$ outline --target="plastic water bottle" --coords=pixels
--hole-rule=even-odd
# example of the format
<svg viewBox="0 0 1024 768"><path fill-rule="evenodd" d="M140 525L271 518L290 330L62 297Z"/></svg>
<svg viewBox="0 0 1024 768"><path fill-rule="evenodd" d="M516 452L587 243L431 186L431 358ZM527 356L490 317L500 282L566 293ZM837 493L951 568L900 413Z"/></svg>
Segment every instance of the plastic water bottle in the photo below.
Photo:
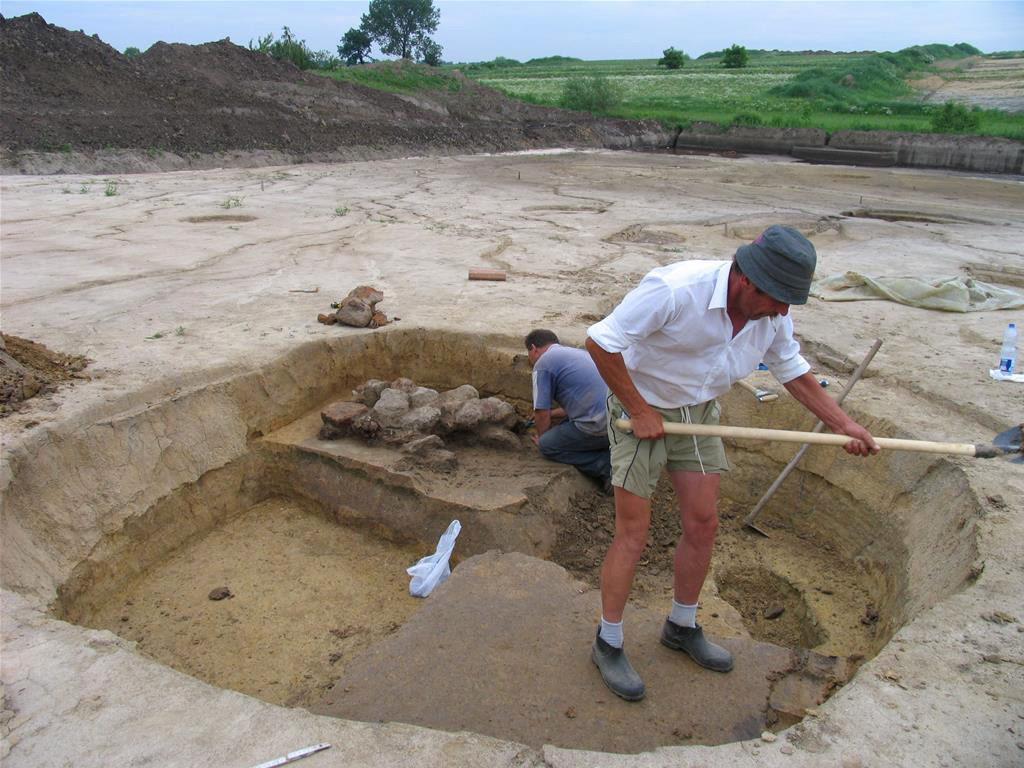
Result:
<svg viewBox="0 0 1024 768"><path fill-rule="evenodd" d="M1014 373L1017 355L1017 329L1015 323L1009 323L1004 335L1000 356L999 371L1006 374L1010 374Z"/></svg>

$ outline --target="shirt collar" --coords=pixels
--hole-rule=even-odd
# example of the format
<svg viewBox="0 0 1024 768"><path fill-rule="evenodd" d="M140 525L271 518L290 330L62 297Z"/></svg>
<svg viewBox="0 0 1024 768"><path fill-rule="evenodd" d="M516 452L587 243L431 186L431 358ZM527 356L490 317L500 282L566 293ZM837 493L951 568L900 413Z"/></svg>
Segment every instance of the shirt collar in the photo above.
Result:
<svg viewBox="0 0 1024 768"><path fill-rule="evenodd" d="M732 261L726 261L719 269L717 273L715 287L707 309L727 309L727 304L729 273L732 265Z"/></svg>

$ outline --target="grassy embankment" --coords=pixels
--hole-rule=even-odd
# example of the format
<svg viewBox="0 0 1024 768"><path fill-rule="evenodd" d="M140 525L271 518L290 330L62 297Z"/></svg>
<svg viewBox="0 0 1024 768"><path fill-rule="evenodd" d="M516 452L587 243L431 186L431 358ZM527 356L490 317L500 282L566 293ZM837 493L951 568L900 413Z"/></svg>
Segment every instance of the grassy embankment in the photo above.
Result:
<svg viewBox="0 0 1024 768"><path fill-rule="evenodd" d="M814 127L826 130L875 130L933 132L932 117L942 106L925 102L906 82L934 75L950 80L969 73L971 47L960 47L941 45L918 46L895 53L825 54L821 53L751 52L748 65L741 69L724 69L719 58L693 59L676 71L657 67L657 60L582 61L551 57L522 64L504 59L460 66L464 74L520 100L558 107L567 82L573 78L603 76L622 99L603 114L634 119L652 118L670 128L703 120L725 126L735 123L784 127ZM1024 114L1011 114L997 110L972 109L980 124L970 133L1024 139ZM935 64L941 60L948 63L941 68Z"/></svg>

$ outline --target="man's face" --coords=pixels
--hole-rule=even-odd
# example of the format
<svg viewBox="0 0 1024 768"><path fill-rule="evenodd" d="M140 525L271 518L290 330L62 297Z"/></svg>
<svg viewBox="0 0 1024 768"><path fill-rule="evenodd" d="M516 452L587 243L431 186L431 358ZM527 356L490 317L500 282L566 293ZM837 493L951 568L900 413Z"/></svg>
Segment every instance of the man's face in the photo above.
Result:
<svg viewBox="0 0 1024 768"><path fill-rule="evenodd" d="M791 308L789 304L779 301L757 288L746 276L741 276L740 281L741 288L739 305L742 312L750 319L755 320L767 317L786 316Z"/></svg>
<svg viewBox="0 0 1024 768"><path fill-rule="evenodd" d="M534 366L541 356L544 350L532 344L528 349L528 358L531 366Z"/></svg>

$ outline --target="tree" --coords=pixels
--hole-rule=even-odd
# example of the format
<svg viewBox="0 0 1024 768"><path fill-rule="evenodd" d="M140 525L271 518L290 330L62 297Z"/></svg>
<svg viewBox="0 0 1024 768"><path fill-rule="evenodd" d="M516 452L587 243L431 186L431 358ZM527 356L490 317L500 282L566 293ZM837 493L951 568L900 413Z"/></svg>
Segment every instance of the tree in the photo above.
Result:
<svg viewBox="0 0 1024 768"><path fill-rule="evenodd" d="M345 34L338 48L338 54L345 63L350 66L364 63L368 60L372 60L369 54L374 40L364 28L350 28Z"/></svg>
<svg viewBox="0 0 1024 768"><path fill-rule="evenodd" d="M441 65L442 46L431 38L425 38L418 48L423 62L430 66L436 67Z"/></svg>
<svg viewBox="0 0 1024 768"><path fill-rule="evenodd" d="M432 0L370 0L368 12L362 16L360 27L368 33L378 44L383 53L411 59L415 51L423 51L429 34L435 32L439 23L440 13L433 5Z"/></svg>
<svg viewBox="0 0 1024 768"><path fill-rule="evenodd" d="M130 59L135 58L141 55L140 49L134 46L128 46L124 51L124 56Z"/></svg>
<svg viewBox="0 0 1024 768"><path fill-rule="evenodd" d="M673 47L663 50L663 58L658 61L657 66L664 66L668 69L675 69L682 68L686 59L686 54L677 50Z"/></svg>
<svg viewBox="0 0 1024 768"><path fill-rule="evenodd" d="M723 66L727 68L742 68L747 65L748 57L748 53L745 47L738 44L734 44L726 49L723 54L722 61Z"/></svg>

